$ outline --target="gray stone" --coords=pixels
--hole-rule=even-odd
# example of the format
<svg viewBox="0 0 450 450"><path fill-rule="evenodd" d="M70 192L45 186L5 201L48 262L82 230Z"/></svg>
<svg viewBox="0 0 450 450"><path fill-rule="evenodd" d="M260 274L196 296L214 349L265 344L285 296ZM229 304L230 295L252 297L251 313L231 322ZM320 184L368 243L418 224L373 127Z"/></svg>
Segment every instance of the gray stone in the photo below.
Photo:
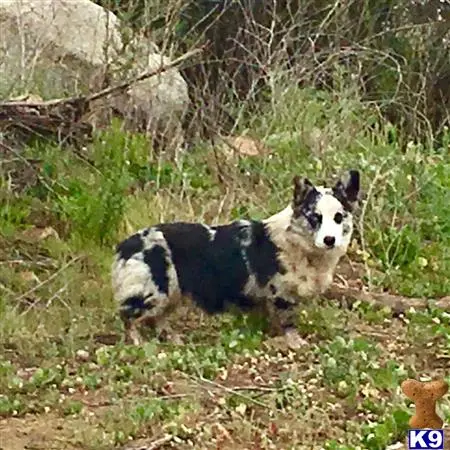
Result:
<svg viewBox="0 0 450 450"><path fill-rule="evenodd" d="M124 47L121 33L124 27L115 15L89 0L0 0L0 97L9 98L14 95L32 92L41 94L45 98L76 95L86 91L88 87L98 89L104 73L111 69L113 82L123 80L149 70L156 69L160 64L169 62L169 57L162 56L154 43L136 39L130 50ZM160 134L170 135L166 142L180 148L182 142L181 119L189 103L187 85L177 69L171 70L133 85L125 92L99 102L99 110L110 110L112 106L124 116L127 127L145 129L153 135ZM95 123L100 123L101 119L95 118L95 110L90 119Z"/></svg>

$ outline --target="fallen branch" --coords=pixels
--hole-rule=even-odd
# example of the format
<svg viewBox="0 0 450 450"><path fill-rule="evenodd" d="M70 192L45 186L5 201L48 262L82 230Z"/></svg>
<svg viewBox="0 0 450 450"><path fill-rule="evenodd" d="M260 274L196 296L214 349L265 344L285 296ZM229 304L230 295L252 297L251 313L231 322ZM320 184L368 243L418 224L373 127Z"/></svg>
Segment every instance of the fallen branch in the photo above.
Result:
<svg viewBox="0 0 450 450"><path fill-rule="evenodd" d="M147 446L131 447L128 446L123 448L123 450L156 450L158 449L165 444L171 442L174 438L175 437L171 435L167 435L164 437L156 440L152 442L148 445Z"/></svg>
<svg viewBox="0 0 450 450"><path fill-rule="evenodd" d="M106 401L94 403L89 401L85 399L81 399L81 403L86 406L90 408L96 408L105 407L113 405L113 401ZM191 397L195 394L170 394L172 395L155 396L156 401L157 400L168 400L166 401L181 399L189 397Z"/></svg>
<svg viewBox="0 0 450 450"><path fill-rule="evenodd" d="M145 72L133 79L124 82L117 85L106 88L96 93L87 96L85 99L87 102L91 102L97 100L101 98L118 92L123 91L132 85L138 82L155 76L165 72L173 68L177 68L181 66L186 60L190 59L199 54L203 52L204 48L200 47L186 53L167 64L161 66L157 69L150 71Z"/></svg>
<svg viewBox="0 0 450 450"><path fill-rule="evenodd" d="M443 297L435 300L426 298L408 297L386 293L365 292L354 288L342 287L334 283L322 297L329 300L337 300L343 305L350 308L356 303L360 302L369 304L377 308L389 307L395 315L403 314L411 308L418 310L428 309L432 306L440 309L447 310L450 308L450 296Z"/></svg>
<svg viewBox="0 0 450 450"><path fill-rule="evenodd" d="M65 103L74 103L83 102L88 103L118 92L123 91L136 83L163 73L171 69L179 67L187 60L203 52L204 48L201 47L188 52L166 64L162 65L158 68L153 70L144 72L136 77L121 83L117 85L108 87L100 91L88 95L58 99L54 99L41 102L28 102L18 101L0 102L0 108L5 106L26 107L50 107Z"/></svg>
<svg viewBox="0 0 450 450"><path fill-rule="evenodd" d="M65 140L71 138L83 138L91 136L93 128L91 124L83 120L86 113L90 111L93 102L102 98L125 91L131 86L136 83L161 74L171 69L180 67L189 59L203 52L204 46L188 52L166 64L162 65L156 69L146 71L135 77L115 85L87 95L41 101L13 101L0 102L0 131L15 130L25 135L36 134L41 136L56 135Z"/></svg>

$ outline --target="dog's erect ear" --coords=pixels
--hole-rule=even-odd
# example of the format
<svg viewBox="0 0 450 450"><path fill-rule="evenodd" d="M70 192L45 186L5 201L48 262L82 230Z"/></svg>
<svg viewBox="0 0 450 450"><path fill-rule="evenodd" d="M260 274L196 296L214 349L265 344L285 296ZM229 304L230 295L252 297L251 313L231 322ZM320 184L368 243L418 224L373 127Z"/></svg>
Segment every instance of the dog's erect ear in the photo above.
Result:
<svg viewBox="0 0 450 450"><path fill-rule="evenodd" d="M360 176L358 170L349 170L346 180L339 180L333 188L332 187L333 194L343 205L346 210L350 212L353 210L357 202L360 189Z"/></svg>
<svg viewBox="0 0 450 450"><path fill-rule="evenodd" d="M292 207L294 209L302 205L305 199L309 192L315 190L314 185L306 178L302 179L298 176L295 176L293 180L294 187L293 202Z"/></svg>

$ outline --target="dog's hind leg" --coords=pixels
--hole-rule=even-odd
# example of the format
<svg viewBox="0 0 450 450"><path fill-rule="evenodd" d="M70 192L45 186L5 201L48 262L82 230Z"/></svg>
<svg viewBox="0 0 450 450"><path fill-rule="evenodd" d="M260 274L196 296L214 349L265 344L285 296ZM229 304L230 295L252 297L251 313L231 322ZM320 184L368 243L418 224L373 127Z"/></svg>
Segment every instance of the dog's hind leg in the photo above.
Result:
<svg viewBox="0 0 450 450"><path fill-rule="evenodd" d="M159 304L160 312L155 316L144 319L143 324L150 326L155 330L159 339L164 341L179 345L183 344L183 341L180 335L173 330L167 320L169 315L180 305L182 298L181 294L177 293L172 295L163 305Z"/></svg>
<svg viewBox="0 0 450 450"><path fill-rule="evenodd" d="M161 323L171 308L177 301L179 290L176 271L162 235L155 232L152 236L147 238L145 249L138 249L132 257L117 256L112 268L112 285L115 297L120 305L120 315L125 326L125 336L127 341L138 345L142 343L140 329L144 326L152 328L158 333Z"/></svg>
<svg viewBox="0 0 450 450"><path fill-rule="evenodd" d="M129 318L122 318L122 319L124 323L125 331L125 343L130 344L137 345L135 346L142 345L143 342L142 337L140 333L138 323L136 323L136 321L128 319Z"/></svg>
<svg viewBox="0 0 450 450"><path fill-rule="evenodd" d="M290 349L297 349L303 346L305 342L301 337L298 332L295 325L295 318L297 309L295 304L288 301L281 297L276 297L267 301L268 314L270 318L271 334L273 336L282 336Z"/></svg>
<svg viewBox="0 0 450 450"><path fill-rule="evenodd" d="M179 295L169 296L163 293L159 292L146 298L139 296L134 296L129 298L122 302L120 314L125 327L125 336L126 342L130 342L136 345L141 345L143 341L140 331L141 327L151 327L160 338L164 333L170 340L179 341L176 336L171 339L172 335L168 334L164 324L168 314L175 309L179 300Z"/></svg>
<svg viewBox="0 0 450 450"><path fill-rule="evenodd" d="M131 343L135 345L141 345L143 341L140 331L140 329L143 323L150 324L152 321L148 319L154 315L151 310L153 306L141 295L136 295L127 298L121 302L120 311L120 316L124 325L125 331L125 342L129 344Z"/></svg>

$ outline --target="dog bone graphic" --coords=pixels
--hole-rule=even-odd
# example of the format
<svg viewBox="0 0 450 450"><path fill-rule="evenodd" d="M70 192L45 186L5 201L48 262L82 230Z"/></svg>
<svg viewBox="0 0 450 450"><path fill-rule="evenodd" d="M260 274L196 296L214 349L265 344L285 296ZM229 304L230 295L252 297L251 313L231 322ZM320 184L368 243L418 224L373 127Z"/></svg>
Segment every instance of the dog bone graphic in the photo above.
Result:
<svg viewBox="0 0 450 450"><path fill-rule="evenodd" d="M427 382L421 382L411 379L407 379L401 384L401 388L404 394L415 403L415 413L411 418L409 422L410 427L416 429L440 429L443 425L443 420L436 414L436 401L444 396L447 392L449 387L447 382L443 380L438 380Z"/></svg>

